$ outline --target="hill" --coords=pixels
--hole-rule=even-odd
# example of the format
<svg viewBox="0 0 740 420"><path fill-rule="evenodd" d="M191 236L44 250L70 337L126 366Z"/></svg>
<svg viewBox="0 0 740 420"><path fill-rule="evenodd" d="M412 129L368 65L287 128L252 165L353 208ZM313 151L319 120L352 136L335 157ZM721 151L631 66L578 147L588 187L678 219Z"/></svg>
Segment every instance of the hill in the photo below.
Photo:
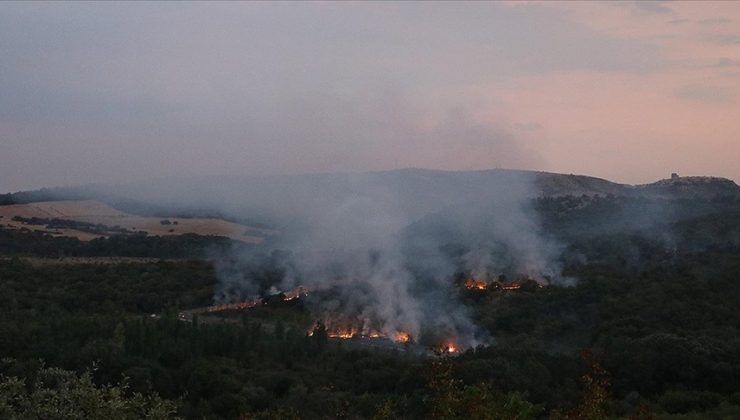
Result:
<svg viewBox="0 0 740 420"><path fill-rule="evenodd" d="M84 241L119 234L140 234L160 236L191 234L221 236L247 243L259 243L272 232L215 218L169 218L165 219L135 215L116 209L102 202L94 200L67 200L65 201L49 201L0 206L0 223L5 229L34 231L46 233L52 236L72 236Z"/></svg>
<svg viewBox="0 0 740 420"><path fill-rule="evenodd" d="M304 229L311 221L351 207L357 217L370 217L379 211L396 216L407 224L455 207L485 205L498 201L523 202L528 199L561 199L565 197L621 197L621 200L574 201L560 202L551 211L562 213L557 207L567 206L572 220L590 220L594 226L619 219L631 224L635 221L658 222L666 218L676 221L674 204L681 200L698 200L693 212L685 202L678 216L698 216L713 212L716 206L710 204L720 198L738 199L740 187L731 180L713 177L674 177L643 185L627 185L589 176L513 170L447 171L420 169L403 169L380 172L315 174L300 176L170 178L118 185L95 185L20 192L0 196L0 203L34 205L28 208L0 206L5 215L5 223L17 228L22 227L7 220L14 217L13 211L24 214L35 208L31 217L46 218L54 217L54 208L66 210L65 220L119 227L131 231L142 231L156 236L191 232L206 235L220 235L247 242L258 242L274 228L285 232ZM70 207L72 200L87 209L87 214L78 214ZM77 237L89 239L94 236L77 229ZM573 212L575 206L589 211ZM173 224L162 224L163 219L170 219ZM54 226L63 230L70 226Z"/></svg>
<svg viewBox="0 0 740 420"><path fill-rule="evenodd" d="M730 179L708 176L692 176L682 177L677 175L648 184L636 185L622 184L591 176L520 170L497 169L469 171L448 171L410 168L388 171L347 173L331 173L283 176L228 176L169 178L114 185L93 185L25 191L0 195L0 204L16 204L43 201L100 198L117 208L142 206L147 202L148 212L156 211L155 203L178 205L189 203L189 207L208 207L208 200L238 204L247 199L270 201L282 196L298 198L320 194L334 197L369 186L384 186L399 193L408 194L412 197L434 196L436 191L481 192L494 185L506 183L527 189L527 193L536 196L593 195L690 196L740 195L740 187Z"/></svg>

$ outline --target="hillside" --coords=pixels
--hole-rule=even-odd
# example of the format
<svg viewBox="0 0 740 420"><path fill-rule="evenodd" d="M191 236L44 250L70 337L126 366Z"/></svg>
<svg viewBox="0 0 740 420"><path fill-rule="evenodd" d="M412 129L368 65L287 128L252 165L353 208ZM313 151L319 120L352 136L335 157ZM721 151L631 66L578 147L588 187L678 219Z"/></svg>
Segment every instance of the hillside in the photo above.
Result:
<svg viewBox="0 0 740 420"><path fill-rule="evenodd" d="M659 180L653 183L637 185L621 184L612 182L604 179L580 175L570 175L541 172L537 174L535 182L541 195L549 197L570 195L579 196L584 194L591 196L595 195L638 196L657 198L711 198L715 196L740 196L740 186L731 180L725 178L706 176L690 176L682 177L675 174L670 178Z"/></svg>
<svg viewBox="0 0 740 420"><path fill-rule="evenodd" d="M670 178L661 180L651 184L641 185L634 187L642 193L649 196L691 198L704 198L709 199L716 196L735 196L740 195L740 188L736 183L731 180L724 178L705 176L694 176L682 177L675 174Z"/></svg>
<svg viewBox="0 0 740 420"><path fill-rule="evenodd" d="M50 201L0 206L0 226L13 230L23 230L47 233L53 236L72 236L84 241L119 234L141 234L157 236L168 236L190 234L222 236L247 243L260 243L269 231L214 218L162 218L133 215L116 209L102 202L94 200L70 200L66 201Z"/></svg>
<svg viewBox="0 0 740 420"><path fill-rule="evenodd" d="M452 190L457 194L484 191L494 185L507 184L524 189L533 196L598 195L611 195L682 196L740 195L740 187L730 179L707 176L675 176L652 183L637 185L622 184L591 176L520 170L497 169L469 171L447 171L410 168L396 170L373 172L312 174L307 175L254 177L250 176L169 178L116 185L94 185L34 190L0 195L0 204L23 203L57 200L74 200L98 198L119 207L147 206L150 211L156 210L155 203L164 206L208 207L209 201L227 203L234 207L246 201L275 201L285 197L301 199L317 194L329 197L341 195L369 186L383 186L396 192L416 197L428 197Z"/></svg>
<svg viewBox="0 0 740 420"><path fill-rule="evenodd" d="M556 204L544 217L564 213L555 207L566 205L572 230L586 229L588 219L591 229L600 226L646 226L662 220L677 220L685 216L700 216L715 211L714 198L740 198L740 187L731 180L713 177L674 177L643 185L627 185L589 176L513 170L445 171L418 169L403 169L380 172L319 174L300 176L172 178L112 186L98 185L21 192L0 196L0 203L16 203L0 207L3 224L12 228L50 231L57 235L68 234L87 240L102 235L89 229L74 229L69 225L12 221L15 216L62 220L124 229L125 233L142 232L152 235L176 235L187 233L224 236L244 242L258 243L274 229L286 232L300 231L317 218L326 218L339 211L351 218L373 217L380 211L394 216L399 228L455 207L485 206L494 202L573 197L620 197L624 200L600 200L589 202ZM672 203L679 200L700 200L691 205L683 203L680 210ZM583 208L576 213L573 206Z"/></svg>
<svg viewBox="0 0 740 420"><path fill-rule="evenodd" d="M588 407L600 407L606 418L740 418L738 312L740 301L740 197L733 181L714 178L681 177L633 187L585 176L510 171L451 172L410 170L368 174L265 178L199 179L189 186L183 181L115 189L116 193L77 189L75 200L45 201L0 206L0 320L1 374L33 383L40 363L81 373L94 365L93 382L101 386L125 379L130 391L172 400L182 418L430 418L441 409L464 413L460 418L477 418L471 408L486 406L491 413L512 412L510 418L586 418ZM297 272L290 250L271 238L270 231L213 217L174 217L189 213L227 214L238 209L274 208L281 216L301 214L307 203L324 212L345 232L342 217L333 208L342 197L350 219L373 223L372 199L393 194L410 214L427 214L393 236L409 255L409 286L389 289L382 299L411 291L421 297L408 303L429 316L439 308L456 316L471 314L469 326L491 338L478 347L432 347L437 324L404 341L392 341L383 331L343 330L341 311L354 304L367 313L378 300L362 300L372 290L370 282L328 283L321 289L304 276L294 290L283 287ZM471 232L485 232L492 219L512 228L510 240L483 249L506 270L507 257L525 254L524 241L543 240L559 270L572 283L539 284L513 274L476 278L462 271L442 275L443 282L429 282L446 261L464 261ZM494 207L469 206L500 195L518 197L514 204L531 203L539 225L521 224ZM471 229L456 231L450 221L472 213L480 209L483 219L471 218ZM332 230L321 222L308 243L313 251ZM260 286L255 295L237 293L244 280ZM16 195L23 199L49 197L46 191ZM392 271L382 271L378 285L388 285ZM348 247L356 236L339 235L339 244ZM243 235L238 241L204 235ZM532 237L528 228L541 227L542 237ZM269 239L256 247L244 238ZM143 200L162 190L159 202ZM454 344L463 336L440 337ZM417 264L432 258L434 265Z"/></svg>

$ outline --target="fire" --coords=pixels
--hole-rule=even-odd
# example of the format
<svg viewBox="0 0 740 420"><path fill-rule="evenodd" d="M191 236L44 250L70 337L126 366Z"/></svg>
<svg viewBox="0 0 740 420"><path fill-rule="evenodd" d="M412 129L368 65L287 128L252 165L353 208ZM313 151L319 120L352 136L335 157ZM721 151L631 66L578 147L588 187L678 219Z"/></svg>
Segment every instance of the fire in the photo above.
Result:
<svg viewBox="0 0 740 420"><path fill-rule="evenodd" d="M538 288L543 288L547 285L527 277L524 281L513 281L499 280L490 282L474 278L470 278L463 283L464 287L469 290L480 290L497 289L506 291L517 290L521 289L524 282L534 282Z"/></svg>
<svg viewBox="0 0 740 420"><path fill-rule="evenodd" d="M263 298L254 299L241 302L221 304L211 306L205 309L205 312L210 313L228 310L240 310L247 309L266 304ZM308 290L301 286L296 288L282 293L283 294L282 301L286 302L295 300L308 295Z"/></svg>
<svg viewBox="0 0 740 420"><path fill-rule="evenodd" d="M337 326L337 325L314 323L307 333L307 336L313 336L316 328L320 325L326 325L326 333L329 338L342 339L350 339L354 338L365 339L381 339L392 340L401 343L411 342L411 337L409 333L402 331L397 331L390 335L388 335L376 329L365 328L361 329L354 326L348 326L345 324Z"/></svg>
<svg viewBox="0 0 740 420"><path fill-rule="evenodd" d="M258 306L262 303L261 299L247 301L234 303L215 305L209 307L204 311L208 313L217 312L228 310L239 310L251 308Z"/></svg>
<svg viewBox="0 0 740 420"><path fill-rule="evenodd" d="M472 289L483 290L487 289L489 285L490 284L483 280L471 279L473 278L466 280L464 284L467 289Z"/></svg>
<svg viewBox="0 0 740 420"><path fill-rule="evenodd" d="M339 331L329 332L327 333L328 337L332 338L347 339L351 339L357 334L355 330L345 330L343 331Z"/></svg>
<svg viewBox="0 0 740 420"><path fill-rule="evenodd" d="M460 350L457 344L453 341L449 341L437 346L432 350L438 355L447 355L451 354L458 353Z"/></svg>
<svg viewBox="0 0 740 420"><path fill-rule="evenodd" d="M285 297L282 299L285 301L290 301L301 298L302 297L308 296L308 292L304 287L300 286L294 289L283 293Z"/></svg>
<svg viewBox="0 0 740 420"><path fill-rule="evenodd" d="M350 339L358 336L358 330L353 327L339 327L329 328L325 327L326 329L326 334L329 338L344 339ZM321 324L316 322L307 333L307 336L313 336L316 328Z"/></svg>

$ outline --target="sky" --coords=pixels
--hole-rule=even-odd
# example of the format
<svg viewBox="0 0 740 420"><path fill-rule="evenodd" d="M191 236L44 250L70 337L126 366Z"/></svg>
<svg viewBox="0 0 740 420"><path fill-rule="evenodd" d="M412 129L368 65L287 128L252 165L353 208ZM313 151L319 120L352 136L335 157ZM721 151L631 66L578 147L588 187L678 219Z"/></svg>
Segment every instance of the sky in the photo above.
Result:
<svg viewBox="0 0 740 420"><path fill-rule="evenodd" d="M648 183L672 174L724 176L740 182L740 2L544 2L212 3L82 3L4 2L0 4L0 192L89 183L115 183L162 177L225 175L261 175L383 170L412 167L451 170L511 168L591 175L625 183Z"/></svg>

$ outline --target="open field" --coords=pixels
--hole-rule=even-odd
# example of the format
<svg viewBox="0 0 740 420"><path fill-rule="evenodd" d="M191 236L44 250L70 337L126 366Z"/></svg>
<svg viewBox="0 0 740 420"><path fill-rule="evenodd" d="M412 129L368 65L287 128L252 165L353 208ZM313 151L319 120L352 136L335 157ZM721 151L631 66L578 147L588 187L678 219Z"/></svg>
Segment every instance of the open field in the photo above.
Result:
<svg viewBox="0 0 740 420"><path fill-rule="evenodd" d="M184 260L143 257L62 257L58 258L40 257L0 257L0 262L14 260L19 260L29 264L35 267L62 265L99 265L122 264L148 264L166 261L171 262L183 261Z"/></svg>
<svg viewBox="0 0 740 420"><path fill-rule="evenodd" d="M109 228L124 229L133 233L143 233L154 236L178 235L190 233L202 235L222 236L248 243L260 243L271 231L252 227L214 218L182 218L170 217L166 218L138 216L117 210L104 203L93 200L78 200L76 201L56 201L0 206L0 226L4 228L29 230L46 232L54 236L72 236L84 241L110 235L81 228L50 228L43 224L31 224L21 220L12 220L16 217L26 218L55 219L99 225L103 225Z"/></svg>

